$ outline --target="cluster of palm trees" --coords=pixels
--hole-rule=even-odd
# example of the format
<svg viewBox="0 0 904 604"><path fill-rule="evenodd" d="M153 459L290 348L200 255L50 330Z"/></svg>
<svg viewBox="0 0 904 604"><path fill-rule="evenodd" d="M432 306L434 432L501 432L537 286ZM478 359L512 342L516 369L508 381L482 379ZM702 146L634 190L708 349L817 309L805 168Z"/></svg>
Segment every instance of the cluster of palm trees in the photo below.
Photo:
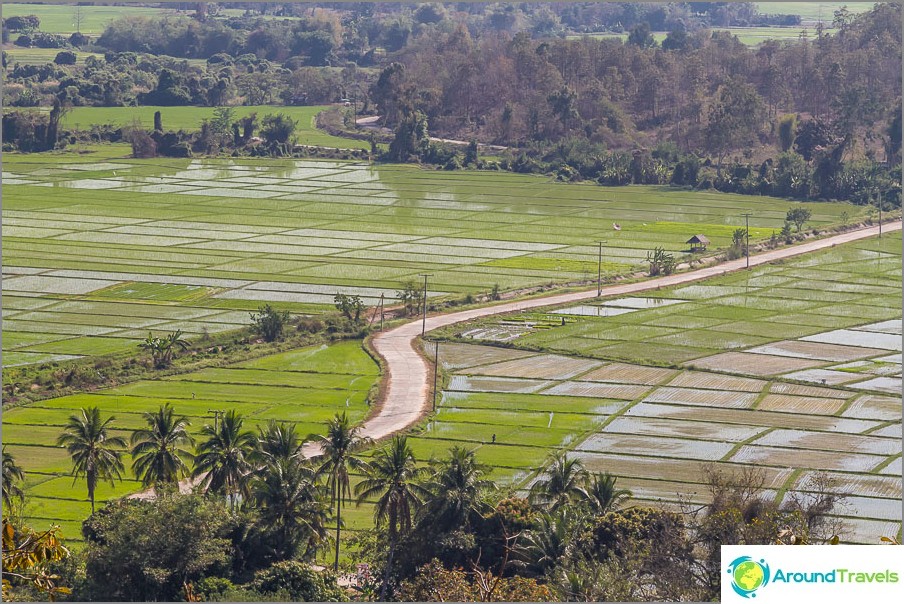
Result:
<svg viewBox="0 0 904 604"><path fill-rule="evenodd" d="M327 422L325 434L300 437L295 424L271 421L256 432L245 429L242 415L233 410L224 413L219 423L202 426L197 443L189 432L190 422L167 404L144 415L145 426L132 434L129 442L112 432L114 417L103 418L97 407L83 409L71 416L57 443L66 448L73 462L72 476L85 478L93 514L98 481L122 479L124 454L131 453L132 471L145 487L159 494L176 489L180 480L190 479L189 486L227 499L234 513L240 505L254 508L266 533L269 552L275 559L312 554L328 540L326 523L335 520L335 569L339 564L343 508L352 503L373 502L376 527L386 530L388 548L383 587L385 591L399 544L418 521L444 527L466 527L471 517L489 511L486 494L497 486L485 478L486 468L477 463L474 451L452 446L446 459L419 464L405 435L398 435L380 449L363 454L370 442L343 412ZM537 528L528 532L522 551L537 571L554 563L572 523L568 519L573 510L595 517L618 507L631 493L616 488L614 476L586 472L580 461L563 454L554 456L544 474L533 483L529 499L541 515ZM4 479L10 457L4 452ZM352 475L361 476L352 489Z"/></svg>
<svg viewBox="0 0 904 604"><path fill-rule="evenodd" d="M587 471L579 458L569 458L565 452L551 456L545 472L531 486L529 500L541 512L536 521L536 526L527 532L518 552L520 562L536 575L544 575L571 554L578 535L586 526L588 520L602 516L621 507L632 495L629 490L617 488L616 477L608 473L595 473Z"/></svg>
<svg viewBox="0 0 904 604"><path fill-rule="evenodd" d="M95 493L98 482L121 480L124 472L123 456L128 452L132 458L132 472L145 488L161 492L176 489L180 480L190 478L189 486L226 498L234 511L242 501L254 505L261 515L261 525L268 526L276 538L274 556L288 557L301 536L308 535L309 545L315 546L325 538L325 527L332 505L336 510L336 562L338 566L342 506L351 498L350 470L367 466L352 454L368 442L345 414L338 414L327 423L326 436L311 435L313 459L307 460L303 450L308 440L300 436L295 424L272 421L256 433L245 429L243 416L233 410L225 412L215 426L206 425L201 428L199 442L189 433L190 421L186 416L177 416L172 406L165 404L156 411L144 413L145 427L133 432L129 442L112 432L113 416L103 418L98 407L85 408L70 417L56 443L66 448L73 462L72 476L85 478L93 514L95 510Z"/></svg>

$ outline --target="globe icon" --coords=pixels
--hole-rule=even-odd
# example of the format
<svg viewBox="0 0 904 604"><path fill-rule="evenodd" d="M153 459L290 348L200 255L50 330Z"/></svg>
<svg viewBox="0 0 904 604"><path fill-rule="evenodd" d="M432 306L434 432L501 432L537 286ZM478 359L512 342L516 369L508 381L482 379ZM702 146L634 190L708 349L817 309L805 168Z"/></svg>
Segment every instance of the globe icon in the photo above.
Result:
<svg viewBox="0 0 904 604"><path fill-rule="evenodd" d="M753 561L749 560L737 565L734 571L733 577L735 584L745 591L752 592L762 585L764 581L764 572L761 566Z"/></svg>

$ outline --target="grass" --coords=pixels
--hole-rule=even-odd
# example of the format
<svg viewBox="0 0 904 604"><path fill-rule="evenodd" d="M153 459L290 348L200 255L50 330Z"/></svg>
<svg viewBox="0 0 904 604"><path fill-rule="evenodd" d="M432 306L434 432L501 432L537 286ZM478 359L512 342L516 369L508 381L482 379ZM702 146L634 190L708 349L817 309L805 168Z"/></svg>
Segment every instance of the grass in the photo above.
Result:
<svg viewBox="0 0 904 604"><path fill-rule="evenodd" d="M148 335L181 329L191 337L247 326L251 312L268 302L295 313L311 314L331 309L336 292L359 295L372 307L382 296L392 304L403 283L431 271L430 295L458 297L547 284L596 280L598 247L594 242L603 238L603 269L608 275L639 270L649 249L659 246L682 255L689 235L704 232L717 248L727 246L742 212L753 209L752 236L761 240L780 228L791 201L646 186L617 188L553 183L542 177L486 172L435 172L404 166L377 166L339 161L130 159L127 146L110 145L81 148L87 153L7 154L4 158L4 257L6 309L22 311L7 317L6 332L17 334L4 342L5 364L52 361L53 355L90 355L127 350ZM150 123L154 108L109 108L93 117L76 107L67 120L128 120L129 111ZM842 212L858 218L861 209L840 203L812 203L814 227L837 223ZM195 127L210 108L165 108L163 118L166 127ZM308 124L318 108L289 108ZM855 296L856 292L836 292L835 296Z"/></svg>
<svg viewBox="0 0 904 604"><path fill-rule="evenodd" d="M2 50L8 54L10 66L14 66L17 63L39 65L53 62L58 53L64 49L23 48L16 46L5 46ZM103 54L76 50L72 50L76 55L76 65L83 65L89 56L93 56L97 58L103 58Z"/></svg>
<svg viewBox="0 0 904 604"><path fill-rule="evenodd" d="M155 111L160 111L163 125L166 130L200 131L202 120L211 120L214 116L215 108L190 106L180 107L171 107L143 106L141 107L72 107L63 117L62 124L64 128L90 130L92 126L110 125L114 127L130 126L136 123L147 129L153 128ZM260 105L258 106L234 106L234 121L255 112L260 120L267 115L279 113L284 114L297 121L296 142L304 145L348 149L370 149L370 143L363 141L332 136L316 128L314 124L315 116L329 106L282 106ZM52 61L55 54L47 59ZM12 54L15 61L17 55ZM30 52L34 49L26 49Z"/></svg>
<svg viewBox="0 0 904 604"><path fill-rule="evenodd" d="M852 13L859 13L871 11L875 3L868 2L756 2L757 10L762 13L771 14L777 13L799 15L803 21L814 21L821 20L830 24L832 20L834 12L844 6Z"/></svg>
<svg viewBox="0 0 904 604"><path fill-rule="evenodd" d="M78 30L87 35L99 35L109 22L122 16L153 16L187 14L170 8L156 8L133 6L82 6L77 8L74 4L41 4L3 3L3 18L15 16L36 15L40 20L39 31L58 34L71 34ZM80 27L76 27L78 19L76 13L80 13Z"/></svg>
<svg viewBox="0 0 904 604"><path fill-rule="evenodd" d="M642 307L637 310L604 318L570 315L565 326L550 320L550 313L534 311L458 325L444 331L445 335L476 333L511 323L546 325L511 342L534 355L515 362L490 357L482 346L454 346L454 363L463 369L453 370L434 424L418 438L477 446L478 457L493 467L493 478L524 488L545 464L544 452L571 450L592 469L617 474L620 486L634 490L634 501L644 505L687 502L706 490L700 459L718 459L726 470L753 465L766 473L774 487L793 483L794 471L844 471L843 489L852 499L854 510L840 512L849 529L846 540L863 543L884 508L866 480L899 457L900 410L891 417L854 402L873 398L880 384L860 381L872 370L893 377L883 384L900 383L900 365L884 362L885 352L862 346L886 346L896 353L900 315L900 233L893 233L743 272L650 293L650 299L676 300L680 303L644 308L639 300L610 300L604 304ZM630 365L607 364L575 377L545 376L551 383L532 394L497 394L491 383L468 378L485 374L516 379L532 377L540 363L538 350L640 364L635 372ZM632 401L613 402L592 397L628 387L628 375L640 375L641 365L672 365L646 382L654 388ZM841 343L841 348L821 348L802 338L841 328L853 330L819 338ZM519 444L515 455L488 444L487 433ZM581 385L594 376L607 376L603 390ZM749 368L759 379L727 376L715 371L746 375ZM827 388L821 377L828 376L839 386ZM581 393L581 398L549 395L569 392ZM709 367L710 371L688 371L682 367ZM740 351L736 361L721 353ZM885 419L897 428L890 435ZM890 325L867 325L885 319ZM554 422L544 430L543 419Z"/></svg>
<svg viewBox="0 0 904 604"><path fill-rule="evenodd" d="M546 321L550 315L544 312L530 312L502 318L493 318L446 330L447 334L464 333L478 326L489 327L514 320L545 323L545 329L537 329L513 341L514 346L532 350L539 348L560 353L577 353L602 359L665 363L686 363L717 352L749 348L769 342L812 335L833 328L857 326L872 320L894 319L900 316L900 232L882 238L847 244L813 254L694 284L662 289L650 294L652 299L666 299L681 302L604 317L570 315L566 325ZM619 305L617 300L605 304ZM862 291L868 283L870 291Z"/></svg>
<svg viewBox="0 0 904 604"><path fill-rule="evenodd" d="M4 411L4 441L26 473L31 485L28 490L26 516L35 527L42 528L54 522L64 521L66 538L80 540L80 531L69 531L90 513L83 481L66 477L72 465L65 451L54 445L70 415L87 406L99 406L104 416L113 415L115 432L128 438L131 431L144 426L143 413L155 410L166 402L172 404L178 414L186 415L191 420L191 432L196 435L202 426L211 422L212 410L236 409L246 417L245 428L254 430L272 420L297 422L300 436L322 432L324 423L338 412L347 412L353 421L360 421L367 411L366 396L378 376L378 367L357 341L344 341L331 346L318 346L270 356L256 362L257 368L234 367L204 370L163 380L140 382L91 394L83 394L51 399ZM132 479L99 486L97 498L100 502L140 490L140 485Z"/></svg>

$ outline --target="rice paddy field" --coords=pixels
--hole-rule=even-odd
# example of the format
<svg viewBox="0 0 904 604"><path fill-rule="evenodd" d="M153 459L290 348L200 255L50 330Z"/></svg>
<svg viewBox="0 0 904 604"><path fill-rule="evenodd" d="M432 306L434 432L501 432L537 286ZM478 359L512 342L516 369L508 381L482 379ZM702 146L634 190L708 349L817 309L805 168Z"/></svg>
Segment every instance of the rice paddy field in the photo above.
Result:
<svg viewBox="0 0 904 604"><path fill-rule="evenodd" d="M2 49L7 53L10 65L13 66L17 63L32 65L41 65L53 62L55 58L62 49L25 48L14 46L7 46ZM76 54L76 65L83 65L89 56L93 56L97 58L103 58L103 54L77 50L70 50Z"/></svg>
<svg viewBox="0 0 904 604"><path fill-rule="evenodd" d="M738 38L741 43L750 46L755 46L768 39L783 41L798 40L805 29L810 36L815 35L804 27L776 27L750 27L712 28L712 32L728 32ZM610 38L617 38L626 42L630 33L603 32L599 33L585 34L591 37L603 39ZM660 44L666 39L668 32L653 32L652 35L656 42ZM569 38L578 39L585 35L570 35ZM829 13L829 21L831 21L831 13Z"/></svg>
<svg viewBox="0 0 904 604"><path fill-rule="evenodd" d="M624 310L607 316L561 309L457 327L458 341L440 343L439 359L449 376L437 413L417 437L417 450L428 456L456 443L474 447L498 480L523 489L536 477L551 450L571 451L591 470L615 473L637 503L671 506L707 502L708 492L702 478L703 463L714 462L727 469L754 466L765 472L768 493L781 503L791 491L806 491L815 472L827 472L847 499L835 512L846 528L843 540L854 543L878 543L879 536L901 536L901 357L900 234L861 242L739 274L657 292L656 297L612 299L599 307ZM464 342L505 339L516 348L499 348ZM517 328L504 338L508 323Z"/></svg>
<svg viewBox="0 0 904 604"><path fill-rule="evenodd" d="M169 8L157 8L134 6L81 6L77 8L74 2L70 4L50 3L43 4L3 3L3 17L35 15L40 19L40 31L57 34L69 34L79 31L87 35L100 35L110 21L123 16L145 16L149 17L190 13Z"/></svg>
<svg viewBox="0 0 904 604"><path fill-rule="evenodd" d="M871 2L756 2L757 10L762 13L769 14L786 14L799 15L804 23L813 23L820 21L831 23L834 12L845 6L850 13L860 13L870 11L875 4Z"/></svg>
<svg viewBox="0 0 904 604"><path fill-rule="evenodd" d="M178 106L143 106L139 107L73 107L63 116L62 127L88 131L92 126L109 125L117 128L137 124L147 129L152 129L155 111L160 111L163 125L166 130L199 131L203 120L211 120L214 116L215 107ZM235 120L256 113L260 119L268 114L283 113L298 123L295 133L297 144L312 146L346 149L370 149L370 144L366 141L333 136L315 127L315 116L329 106L286 106L259 105L257 106L233 106ZM22 49L29 53L48 53L44 49ZM12 52L13 60L19 60L19 54ZM55 52L46 60L52 62ZM48 107L39 111L49 111Z"/></svg>
<svg viewBox="0 0 904 604"><path fill-rule="evenodd" d="M69 416L85 407L98 406L104 417L114 415L114 432L128 438L132 431L144 426L143 413L156 410L161 404L170 403L177 413L190 417L192 433L197 434L203 425L214 423L214 412L235 409L246 417L245 428L255 431L271 420L297 423L300 436L323 432L325 422L337 412L346 412L355 422L363 419L369 408L368 393L378 378L379 368L357 341L310 347L220 368L214 368L153 381L142 381L89 394L81 394L46 400L3 411L3 442L26 472L28 493L25 516L36 529L59 523L68 542L78 545L81 539L81 522L91 514L83 478L74 482L70 475L71 463L65 451L54 444ZM129 470L130 459L125 457L126 481L98 486L97 503L142 490Z"/></svg>
<svg viewBox="0 0 904 604"><path fill-rule="evenodd" d="M334 161L135 160L117 157L108 148L102 158L85 154L5 155L3 170L3 366L45 362L130 350L151 331L158 334L181 329L191 336L247 326L250 312L268 302L297 313L316 313L331 307L335 293L359 294L371 306L384 296L391 304L402 284L430 272L430 296L488 293L496 284L503 289L596 279L598 241L603 240L603 269L606 275L640 270L648 250L660 246L683 255L690 235L704 232L716 246L726 246L744 211L753 211L751 238L763 240L781 227L790 201L653 187L614 188L554 183L545 178L493 172L434 172L407 166L380 166ZM836 223L844 211L856 218L860 209L841 203L811 203L813 227ZM665 325L656 336L672 334Z"/></svg>

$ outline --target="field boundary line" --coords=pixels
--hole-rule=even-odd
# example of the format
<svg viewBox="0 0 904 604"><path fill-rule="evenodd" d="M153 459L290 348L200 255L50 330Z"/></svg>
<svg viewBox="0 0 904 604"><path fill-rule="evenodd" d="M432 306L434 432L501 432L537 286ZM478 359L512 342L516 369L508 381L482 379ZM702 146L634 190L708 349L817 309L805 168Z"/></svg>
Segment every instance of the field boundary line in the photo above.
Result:
<svg viewBox="0 0 904 604"><path fill-rule="evenodd" d="M546 296L416 319L374 336L371 342L374 349L385 361L387 367L380 384L384 384L379 411L363 423L363 433L377 441L412 426L429 412L430 406L427 360L418 352L416 341L427 332L474 319L513 312L596 299L596 288L588 290ZM668 286L684 284L744 270L747 259L743 258L689 271L633 283L609 285L603 288L603 298L649 291ZM753 267L879 235L880 226L871 226L785 248L766 251L749 257L749 265ZM887 234L900 230L903 224L899 221L880 225Z"/></svg>

